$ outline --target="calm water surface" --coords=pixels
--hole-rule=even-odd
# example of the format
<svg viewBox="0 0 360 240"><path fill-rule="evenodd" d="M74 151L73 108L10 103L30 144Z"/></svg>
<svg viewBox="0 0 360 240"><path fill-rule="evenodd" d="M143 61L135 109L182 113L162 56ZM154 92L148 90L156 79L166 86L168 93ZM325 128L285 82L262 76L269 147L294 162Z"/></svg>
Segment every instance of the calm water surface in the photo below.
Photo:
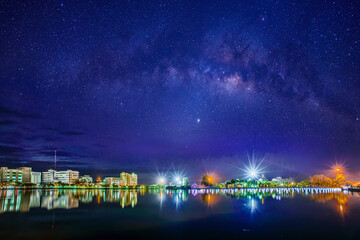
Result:
<svg viewBox="0 0 360 240"><path fill-rule="evenodd" d="M136 191L120 190L0 190L0 231L1 239L118 239L230 239L294 239L360 239L360 195L328 189L273 189L237 190L180 190L176 191L162 190Z"/></svg>

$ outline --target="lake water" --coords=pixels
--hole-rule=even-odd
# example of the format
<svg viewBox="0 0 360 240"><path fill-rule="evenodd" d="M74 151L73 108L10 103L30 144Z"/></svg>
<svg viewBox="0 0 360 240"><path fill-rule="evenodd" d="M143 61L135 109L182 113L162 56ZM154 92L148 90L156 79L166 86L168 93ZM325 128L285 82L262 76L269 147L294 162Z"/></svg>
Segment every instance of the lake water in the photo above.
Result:
<svg viewBox="0 0 360 240"><path fill-rule="evenodd" d="M85 189L53 190L0 190L0 239L154 239L336 239L360 239L360 194L344 192L332 189L288 189L216 190L179 190L175 191L163 190L89 190Z"/></svg>

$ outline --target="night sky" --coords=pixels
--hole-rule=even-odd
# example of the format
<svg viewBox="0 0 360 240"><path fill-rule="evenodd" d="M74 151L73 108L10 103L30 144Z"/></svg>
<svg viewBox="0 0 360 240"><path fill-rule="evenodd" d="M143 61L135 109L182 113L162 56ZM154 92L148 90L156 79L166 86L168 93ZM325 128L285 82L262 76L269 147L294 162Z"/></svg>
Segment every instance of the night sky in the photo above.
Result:
<svg viewBox="0 0 360 240"><path fill-rule="evenodd" d="M137 171L140 183L152 183L157 172L177 170L185 172L193 183L205 172L215 172L221 180L242 177L238 167L247 162L247 153L263 160L266 178L278 176L299 178L328 170L335 161L346 163L353 176L360 176L360 5L357 1L131 1L20 1L10 0L0 2L0 130L0 165L9 167L32 166L34 170L45 170L53 167L53 155L56 148L58 157L58 168L79 170L81 175L89 173L95 176L117 176L120 171Z"/></svg>

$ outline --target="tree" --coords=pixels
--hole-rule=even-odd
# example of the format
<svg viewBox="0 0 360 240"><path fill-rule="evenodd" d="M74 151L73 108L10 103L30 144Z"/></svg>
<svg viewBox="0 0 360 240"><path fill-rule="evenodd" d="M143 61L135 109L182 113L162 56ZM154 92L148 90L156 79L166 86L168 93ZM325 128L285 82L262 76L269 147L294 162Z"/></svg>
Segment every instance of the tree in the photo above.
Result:
<svg viewBox="0 0 360 240"><path fill-rule="evenodd" d="M310 186L310 178L309 177L299 183L296 185L299 187L306 187Z"/></svg>
<svg viewBox="0 0 360 240"><path fill-rule="evenodd" d="M213 180L209 175L205 174L201 179L201 185L208 186L213 186Z"/></svg>
<svg viewBox="0 0 360 240"><path fill-rule="evenodd" d="M333 180L323 175L315 175L310 177L310 185L316 187L329 187L333 186Z"/></svg>
<svg viewBox="0 0 360 240"><path fill-rule="evenodd" d="M346 183L346 179L344 175L340 173L339 174L338 173L333 181L335 186L339 187L345 185Z"/></svg>

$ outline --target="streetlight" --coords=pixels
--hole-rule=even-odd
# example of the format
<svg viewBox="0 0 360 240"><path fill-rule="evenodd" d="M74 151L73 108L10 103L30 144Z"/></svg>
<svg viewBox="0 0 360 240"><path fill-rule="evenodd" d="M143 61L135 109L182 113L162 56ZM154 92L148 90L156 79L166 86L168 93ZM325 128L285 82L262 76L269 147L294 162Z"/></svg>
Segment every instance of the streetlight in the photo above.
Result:
<svg viewBox="0 0 360 240"><path fill-rule="evenodd" d="M181 183L180 177L176 177L175 180L176 183L180 185Z"/></svg>
<svg viewBox="0 0 360 240"><path fill-rule="evenodd" d="M160 177L158 182L159 182L160 185L164 185L165 181L166 181L164 177Z"/></svg>

